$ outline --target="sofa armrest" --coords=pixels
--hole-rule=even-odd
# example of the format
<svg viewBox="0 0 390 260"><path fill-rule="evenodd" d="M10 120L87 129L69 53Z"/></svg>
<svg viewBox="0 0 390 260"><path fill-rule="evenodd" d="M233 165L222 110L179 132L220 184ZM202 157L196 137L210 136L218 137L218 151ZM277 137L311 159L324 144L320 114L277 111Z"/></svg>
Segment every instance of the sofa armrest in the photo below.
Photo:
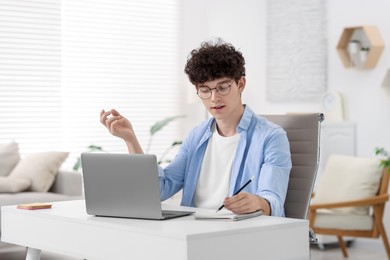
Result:
<svg viewBox="0 0 390 260"><path fill-rule="evenodd" d="M72 196L83 196L82 187L82 174L79 172L75 172L69 171L59 170L57 174L56 178L50 190L50 192L51 192Z"/></svg>

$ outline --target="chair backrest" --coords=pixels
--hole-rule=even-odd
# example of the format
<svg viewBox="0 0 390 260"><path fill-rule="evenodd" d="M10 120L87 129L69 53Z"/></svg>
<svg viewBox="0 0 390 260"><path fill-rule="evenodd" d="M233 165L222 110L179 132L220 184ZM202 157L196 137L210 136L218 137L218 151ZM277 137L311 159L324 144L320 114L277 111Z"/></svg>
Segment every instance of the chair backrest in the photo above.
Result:
<svg viewBox="0 0 390 260"><path fill-rule="evenodd" d="M321 123L324 119L323 113L309 113L307 114L295 114L273 115L260 115L284 128L289 139L292 163L292 167L290 175L288 189L285 204L285 216L291 218L307 219L310 202L318 169L320 152L320 137Z"/></svg>

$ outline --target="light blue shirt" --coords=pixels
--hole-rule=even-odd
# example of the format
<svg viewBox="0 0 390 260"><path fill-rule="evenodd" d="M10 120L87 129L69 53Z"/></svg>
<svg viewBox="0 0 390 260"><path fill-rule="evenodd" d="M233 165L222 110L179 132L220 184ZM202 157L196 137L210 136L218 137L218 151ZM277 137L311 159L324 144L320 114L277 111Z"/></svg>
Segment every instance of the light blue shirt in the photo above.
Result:
<svg viewBox="0 0 390 260"><path fill-rule="evenodd" d="M291 157L289 144L286 133L281 127L256 114L246 105L241 119L237 127L237 131L240 136L239 142L233 162L229 190L229 196L231 196L244 184L254 175L254 179L243 191L255 194L265 199L270 203L272 216L284 216L284 205L288 184L291 167ZM161 200L166 200L182 189L183 191L181 205L194 207L194 198L195 190L200 172L201 166L208 142L212 134L212 127L215 121L215 118L210 118L193 129L185 139L178 153L172 162L168 166L163 169L159 167L159 173L161 196Z"/></svg>

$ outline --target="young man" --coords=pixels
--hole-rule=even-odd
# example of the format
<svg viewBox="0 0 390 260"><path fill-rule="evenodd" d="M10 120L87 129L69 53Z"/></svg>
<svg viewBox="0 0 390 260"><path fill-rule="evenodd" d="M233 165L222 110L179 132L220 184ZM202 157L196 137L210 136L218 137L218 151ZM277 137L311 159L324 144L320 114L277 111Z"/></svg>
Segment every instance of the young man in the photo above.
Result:
<svg viewBox="0 0 390 260"><path fill-rule="evenodd" d="M230 44L221 42L215 43L203 42L199 48L192 51L187 61L185 71L203 103L213 117L205 121L191 131L184 141L176 157L167 167L159 169L161 200L165 200L183 189L183 195L181 205L217 209L223 204L225 208L238 214L249 213L262 209L266 215L284 216L284 205L291 166L289 143L285 131L280 127L255 114L247 105L242 105L241 94L246 87L245 68L245 61L241 53ZM100 122L106 126L110 133L124 140L130 153L144 153L133 130L131 123L114 109L109 111L102 110L100 114ZM253 177L253 181L234 197L234 193Z"/></svg>

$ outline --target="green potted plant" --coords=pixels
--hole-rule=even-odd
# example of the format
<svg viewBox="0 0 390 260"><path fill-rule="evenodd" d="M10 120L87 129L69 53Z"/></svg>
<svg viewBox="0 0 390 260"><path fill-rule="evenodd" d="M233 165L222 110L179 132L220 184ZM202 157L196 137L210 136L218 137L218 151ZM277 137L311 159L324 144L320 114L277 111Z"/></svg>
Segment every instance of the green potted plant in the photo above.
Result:
<svg viewBox="0 0 390 260"><path fill-rule="evenodd" d="M389 152L385 149L381 147L377 148L375 148L375 153L378 158L379 158L380 162L379 166L382 168L389 167L386 169L388 169L387 173L390 174L390 156Z"/></svg>
<svg viewBox="0 0 390 260"><path fill-rule="evenodd" d="M149 153L152 141L154 135L158 132L169 123L179 118L182 118L186 116L182 115L178 115L176 116L171 116L157 122L151 126L150 131L150 135L146 151L146 153ZM182 141L178 140L176 140L172 142L172 143L163 153L159 158L158 161L158 166L162 163L168 163L171 161L169 160L164 160L165 157L171 149L178 145L182 145Z"/></svg>
<svg viewBox="0 0 390 260"><path fill-rule="evenodd" d="M88 152L104 152L104 151L101 146L95 145L92 144L87 147L88 148ZM81 159L79 156L73 166L73 170L76 171L78 171L81 167Z"/></svg>

